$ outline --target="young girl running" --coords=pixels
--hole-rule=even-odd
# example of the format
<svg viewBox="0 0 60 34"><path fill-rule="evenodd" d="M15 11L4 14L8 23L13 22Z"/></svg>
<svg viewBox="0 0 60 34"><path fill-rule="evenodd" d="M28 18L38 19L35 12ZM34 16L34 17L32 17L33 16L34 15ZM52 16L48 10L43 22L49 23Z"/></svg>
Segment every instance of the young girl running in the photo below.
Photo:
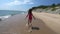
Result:
<svg viewBox="0 0 60 34"><path fill-rule="evenodd" d="M32 13L32 9L29 9L28 13L26 17L27 18L28 16L28 24L25 25L28 25L28 32L32 32L32 28L31 30L32 26L32 22L31 24L32 20L32 18L36 19L35 18Z"/></svg>

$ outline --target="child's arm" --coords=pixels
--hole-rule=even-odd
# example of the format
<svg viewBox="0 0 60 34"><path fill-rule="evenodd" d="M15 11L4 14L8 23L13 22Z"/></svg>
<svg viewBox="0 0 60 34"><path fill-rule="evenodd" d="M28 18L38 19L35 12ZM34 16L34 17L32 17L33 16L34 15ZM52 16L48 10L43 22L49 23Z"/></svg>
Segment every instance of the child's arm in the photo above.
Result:
<svg viewBox="0 0 60 34"><path fill-rule="evenodd" d="M25 18L29 17L28 16L28 14L27 14Z"/></svg>
<svg viewBox="0 0 60 34"><path fill-rule="evenodd" d="M36 19L33 14L32 15L34 19Z"/></svg>

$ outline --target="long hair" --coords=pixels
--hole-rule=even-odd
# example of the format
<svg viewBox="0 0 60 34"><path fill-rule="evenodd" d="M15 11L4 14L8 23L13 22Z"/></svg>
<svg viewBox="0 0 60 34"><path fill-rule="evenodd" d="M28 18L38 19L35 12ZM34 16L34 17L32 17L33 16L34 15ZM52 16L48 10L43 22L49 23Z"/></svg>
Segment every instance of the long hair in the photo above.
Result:
<svg viewBox="0 0 60 34"><path fill-rule="evenodd" d="M28 14L32 14L32 9L29 9Z"/></svg>

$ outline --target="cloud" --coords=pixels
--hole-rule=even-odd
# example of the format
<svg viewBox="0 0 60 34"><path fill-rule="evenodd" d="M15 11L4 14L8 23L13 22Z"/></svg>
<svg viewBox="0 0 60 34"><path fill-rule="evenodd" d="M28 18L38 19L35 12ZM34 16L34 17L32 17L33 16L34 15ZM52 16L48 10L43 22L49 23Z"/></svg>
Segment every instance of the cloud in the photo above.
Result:
<svg viewBox="0 0 60 34"><path fill-rule="evenodd" d="M13 9L17 8L14 6L20 5L18 6L22 5L33 4L35 4L30 0L22 0L24 1L16 0L11 1L13 2L8 2L1 5L0 4L0 9L10 9L8 10Z"/></svg>
<svg viewBox="0 0 60 34"><path fill-rule="evenodd" d="M24 4L35 4L30 0L24 0Z"/></svg>
<svg viewBox="0 0 60 34"><path fill-rule="evenodd" d="M19 5L30 4L35 4L30 0L25 0L23 1L15 0L12 2L11 2L4 4L10 6Z"/></svg>
<svg viewBox="0 0 60 34"><path fill-rule="evenodd" d="M31 1L33 0L24 0L24 2L22 3L27 4L35 4Z"/></svg>

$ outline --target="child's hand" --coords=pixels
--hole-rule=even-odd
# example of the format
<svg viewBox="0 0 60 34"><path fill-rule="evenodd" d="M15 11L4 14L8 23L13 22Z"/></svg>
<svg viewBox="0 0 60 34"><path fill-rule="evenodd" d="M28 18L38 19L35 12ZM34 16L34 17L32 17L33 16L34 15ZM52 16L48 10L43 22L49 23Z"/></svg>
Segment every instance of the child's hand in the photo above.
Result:
<svg viewBox="0 0 60 34"><path fill-rule="evenodd" d="M33 15L34 21L36 19Z"/></svg>
<svg viewBox="0 0 60 34"><path fill-rule="evenodd" d="M26 20L26 17L25 18Z"/></svg>
<svg viewBox="0 0 60 34"><path fill-rule="evenodd" d="M26 19L28 16L28 15L24 18Z"/></svg>
<svg viewBox="0 0 60 34"><path fill-rule="evenodd" d="M34 16L34 21L36 19Z"/></svg>

